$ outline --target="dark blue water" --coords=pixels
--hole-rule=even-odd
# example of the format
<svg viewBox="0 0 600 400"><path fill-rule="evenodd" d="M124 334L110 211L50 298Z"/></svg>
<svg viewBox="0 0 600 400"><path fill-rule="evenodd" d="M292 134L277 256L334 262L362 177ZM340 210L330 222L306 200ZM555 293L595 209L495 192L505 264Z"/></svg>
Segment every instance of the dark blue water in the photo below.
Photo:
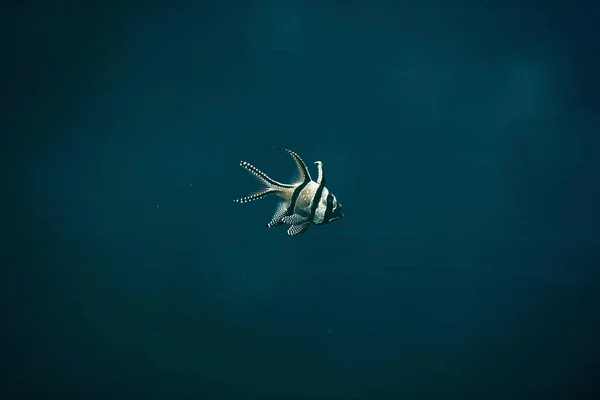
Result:
<svg viewBox="0 0 600 400"><path fill-rule="evenodd" d="M3 181L2 242L4 398L287 399L589 399L599 392L600 216L600 126L598 4L533 7L505 1L454 3L428 1L418 5L405 2L191 2L168 5L54 5L3 6L0 24L4 39L5 99L2 156ZM282 182L294 173L292 158L272 146L287 147L302 155L316 177L315 160L323 160L329 188L343 203L345 218L290 239L283 228L266 229L276 203L274 198L242 205L231 202L260 187L237 163L246 160Z"/></svg>

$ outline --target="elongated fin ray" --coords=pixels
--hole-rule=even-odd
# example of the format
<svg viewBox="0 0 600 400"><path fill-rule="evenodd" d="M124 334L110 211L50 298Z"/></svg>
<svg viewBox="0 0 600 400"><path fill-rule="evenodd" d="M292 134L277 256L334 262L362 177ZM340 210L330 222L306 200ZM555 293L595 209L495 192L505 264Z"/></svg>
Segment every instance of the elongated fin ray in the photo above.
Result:
<svg viewBox="0 0 600 400"><path fill-rule="evenodd" d="M263 198L271 194L275 194L277 192L275 189L271 188L267 188L263 190L242 198L234 200L234 202L239 203L245 203Z"/></svg>
<svg viewBox="0 0 600 400"><path fill-rule="evenodd" d="M289 188L293 186L284 184L283 184L274 180L269 177L263 172L249 163L244 161L240 161L240 166L247 170L255 176L262 183L266 186L272 188Z"/></svg>
<svg viewBox="0 0 600 400"><path fill-rule="evenodd" d="M287 234L290 236L295 236L303 233L307 230L310 225L310 223L311 222L307 221L303 223L298 225L293 225L287 230Z"/></svg>
<svg viewBox="0 0 600 400"><path fill-rule="evenodd" d="M286 214L288 211L288 207L287 202L283 201L278 204L276 209L270 222L268 224L267 222L267 227L271 228L282 224L282 219Z"/></svg>
<svg viewBox="0 0 600 400"><path fill-rule="evenodd" d="M309 182L312 179L310 175L309 171L306 165L299 155L298 155L294 152L288 149L282 149L285 151L293 157L297 167L298 173L298 182L295 183L305 182Z"/></svg>

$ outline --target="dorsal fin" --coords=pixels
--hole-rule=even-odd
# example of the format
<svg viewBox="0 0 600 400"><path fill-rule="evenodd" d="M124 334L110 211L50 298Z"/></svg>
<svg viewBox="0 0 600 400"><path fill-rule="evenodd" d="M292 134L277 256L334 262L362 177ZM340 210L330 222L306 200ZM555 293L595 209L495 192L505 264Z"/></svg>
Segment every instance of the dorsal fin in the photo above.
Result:
<svg viewBox="0 0 600 400"><path fill-rule="evenodd" d="M293 157L297 167L298 171L298 183L304 182L307 183L312 179L310 175L309 171L306 165L299 155L292 151L288 149L282 149Z"/></svg>
<svg viewBox="0 0 600 400"><path fill-rule="evenodd" d="M325 185L325 180L323 167L323 163L320 161L316 161L315 163L317 166L318 170L318 174L317 183L321 185Z"/></svg>

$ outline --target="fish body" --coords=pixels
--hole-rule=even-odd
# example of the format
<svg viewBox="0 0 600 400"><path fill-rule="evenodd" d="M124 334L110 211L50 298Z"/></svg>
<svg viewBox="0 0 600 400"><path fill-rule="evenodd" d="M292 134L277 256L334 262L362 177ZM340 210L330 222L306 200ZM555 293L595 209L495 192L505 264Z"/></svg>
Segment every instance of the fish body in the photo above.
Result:
<svg viewBox="0 0 600 400"><path fill-rule="evenodd" d="M318 225L327 224L343 217L342 206L335 196L326 188L322 161L315 162L318 168L318 176L317 181L312 180L306 164L297 154L290 150L283 149L294 158L298 172L298 177L292 184L286 184L273 180L264 173L245 161L240 162L240 166L252 173L263 185L263 189L248 196L234 201L240 203L244 203L260 199L273 194L283 199L278 204L271 220L266 226L272 227L284 224L290 225L287 231L288 235L295 236L305 232L311 224Z"/></svg>

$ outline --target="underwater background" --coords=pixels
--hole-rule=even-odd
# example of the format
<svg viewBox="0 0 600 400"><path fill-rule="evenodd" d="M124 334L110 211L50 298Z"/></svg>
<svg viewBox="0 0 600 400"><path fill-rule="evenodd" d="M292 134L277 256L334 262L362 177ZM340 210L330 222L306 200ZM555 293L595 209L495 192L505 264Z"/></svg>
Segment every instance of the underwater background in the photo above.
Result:
<svg viewBox="0 0 600 400"><path fill-rule="evenodd" d="M600 234L600 94L599 4L592 2L550 2L544 7L513 1L424 2L386 1L59 2L14 2L0 7L4 77L2 233L2 398L131 399L565 399L600 398ZM238 163L243 159L284 183L294 175L293 159L273 146L290 148L304 158L316 177L314 161L323 160L328 187L344 205L345 219L288 238L283 227L268 229L276 198L241 205L232 201L261 187Z"/></svg>

